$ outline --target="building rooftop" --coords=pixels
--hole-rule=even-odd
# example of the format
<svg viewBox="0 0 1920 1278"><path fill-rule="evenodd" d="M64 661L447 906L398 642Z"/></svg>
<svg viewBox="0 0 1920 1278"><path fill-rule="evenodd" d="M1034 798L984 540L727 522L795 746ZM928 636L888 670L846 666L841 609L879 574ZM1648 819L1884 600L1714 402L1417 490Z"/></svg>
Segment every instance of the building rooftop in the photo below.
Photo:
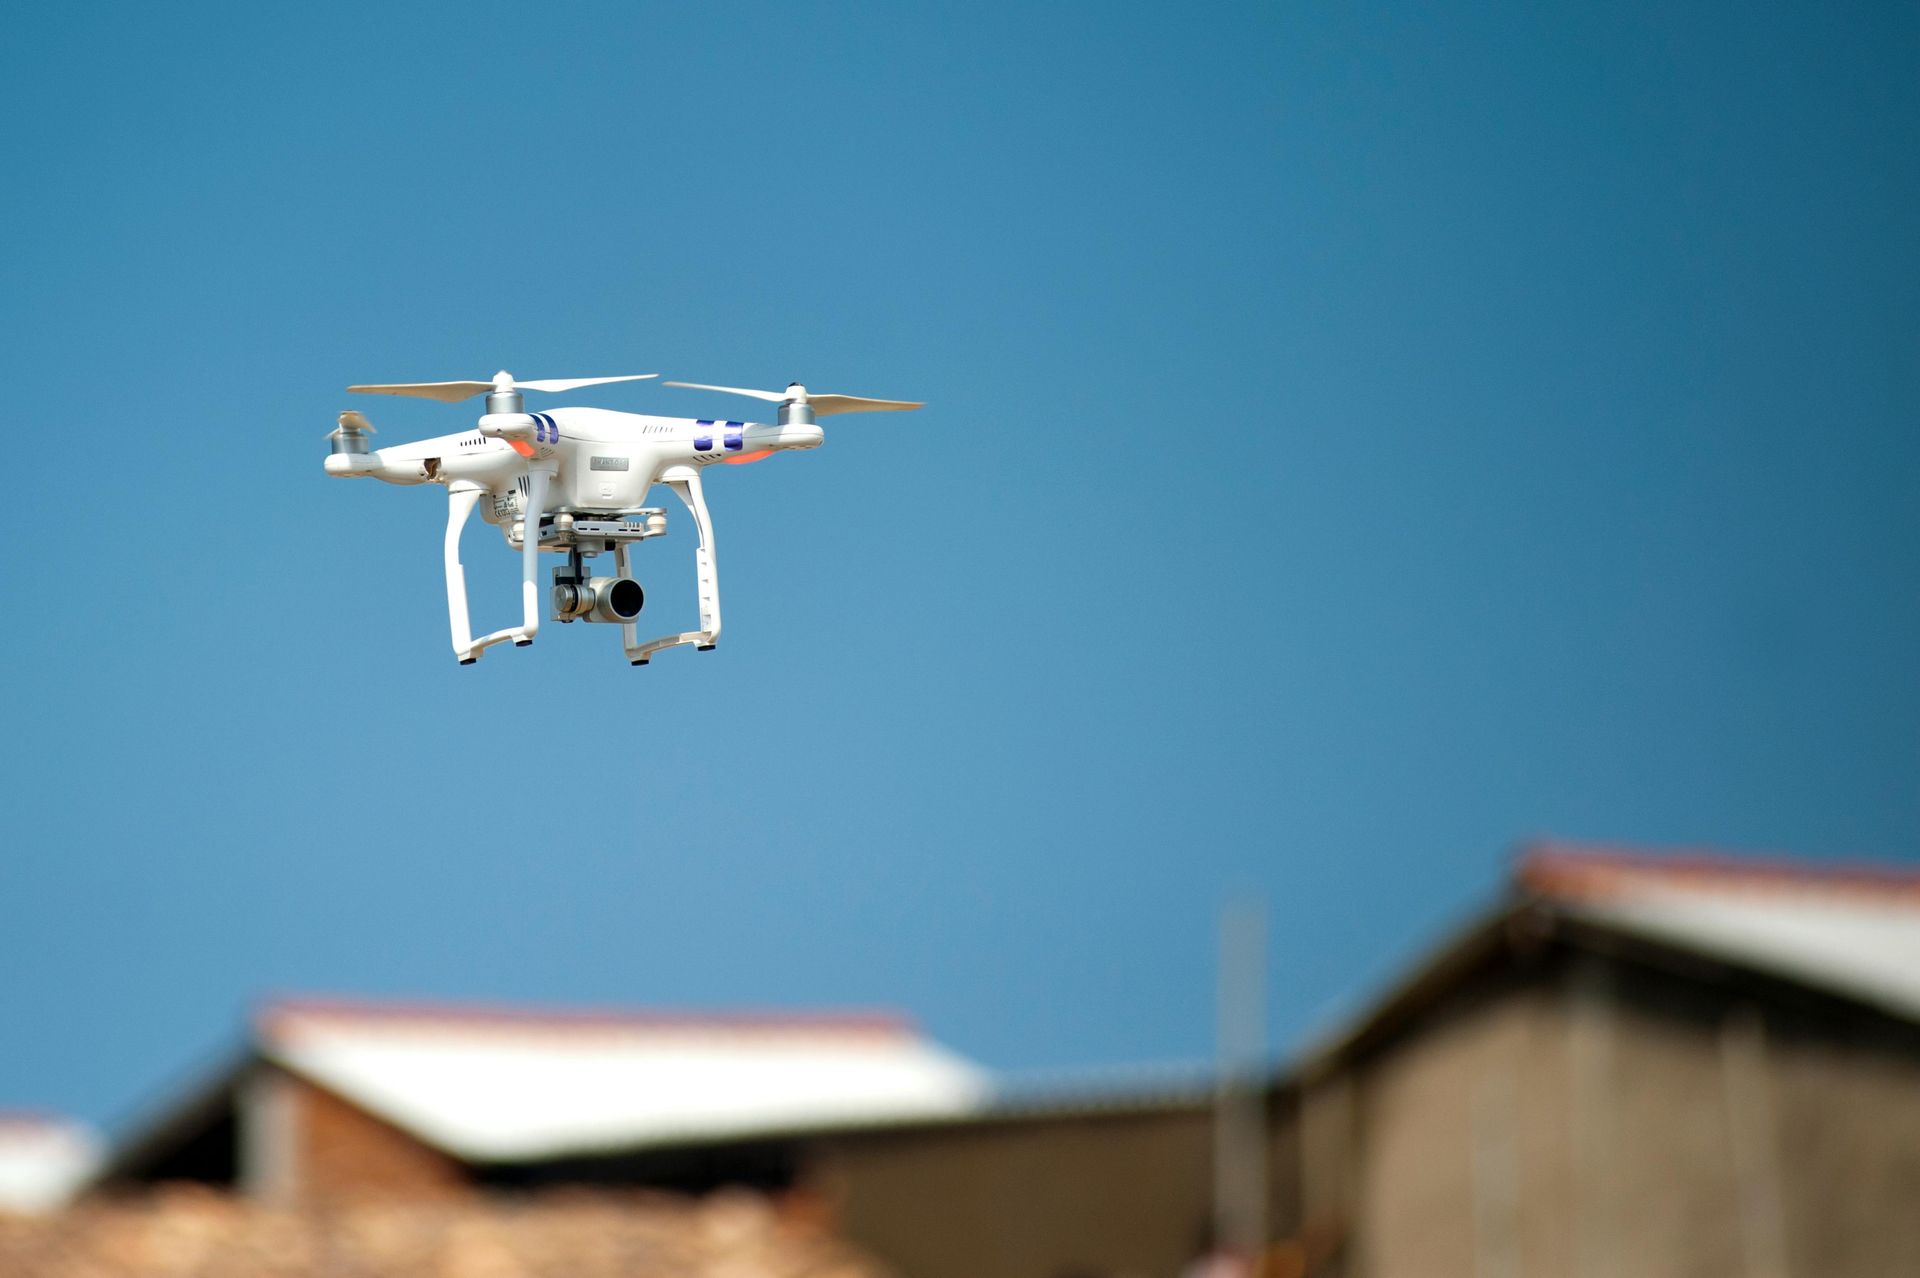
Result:
<svg viewBox="0 0 1920 1278"><path fill-rule="evenodd" d="M976 1108L987 1096L986 1076L975 1065L919 1035L903 1017L875 1013L684 1013L546 1010L299 1000L270 1004L256 1017L256 1040L261 1054L465 1161L495 1162L855 1123L957 1115Z"/></svg>
<svg viewBox="0 0 1920 1278"><path fill-rule="evenodd" d="M1920 1018L1920 869L1751 857L1685 848L1662 853L1566 843L1539 843L1524 849L1514 871L1514 885L1521 898L1578 919L1863 1001L1905 1018Z"/></svg>
<svg viewBox="0 0 1920 1278"><path fill-rule="evenodd" d="M1731 973L1746 973L1861 1004L1903 1021L1920 1022L1920 868L1761 856L1692 848L1653 849L1546 840L1523 845L1514 859L1508 898L1469 921L1360 1006L1363 1010L1332 1027L1307 1046L1289 1076L1311 1078L1387 1039L1475 972L1552 937L1575 947L1618 951L1623 941L1641 953L1704 959Z"/></svg>
<svg viewBox="0 0 1920 1278"><path fill-rule="evenodd" d="M280 1067L464 1163L506 1164L829 1128L959 1117L986 1104L990 1090L984 1070L919 1033L907 1018L880 1012L700 1012L543 1008L337 999L274 999L256 1010L242 1058L121 1146L110 1176L142 1162L231 1111L245 1079L260 1066Z"/></svg>

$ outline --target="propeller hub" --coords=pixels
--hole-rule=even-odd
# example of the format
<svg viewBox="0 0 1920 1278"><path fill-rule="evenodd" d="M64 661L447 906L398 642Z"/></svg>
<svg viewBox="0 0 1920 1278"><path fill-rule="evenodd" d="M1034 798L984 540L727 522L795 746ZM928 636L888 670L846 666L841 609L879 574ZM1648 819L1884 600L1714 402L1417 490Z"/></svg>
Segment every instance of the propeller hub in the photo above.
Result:
<svg viewBox="0 0 1920 1278"><path fill-rule="evenodd" d="M511 374L504 369L494 374L492 391L486 396L487 414L498 414L502 413L519 414L524 412L524 397L516 388Z"/></svg>
<svg viewBox="0 0 1920 1278"><path fill-rule="evenodd" d="M340 414L336 428L328 436L331 454L364 455L370 452L368 437L375 430L360 412L350 410Z"/></svg>

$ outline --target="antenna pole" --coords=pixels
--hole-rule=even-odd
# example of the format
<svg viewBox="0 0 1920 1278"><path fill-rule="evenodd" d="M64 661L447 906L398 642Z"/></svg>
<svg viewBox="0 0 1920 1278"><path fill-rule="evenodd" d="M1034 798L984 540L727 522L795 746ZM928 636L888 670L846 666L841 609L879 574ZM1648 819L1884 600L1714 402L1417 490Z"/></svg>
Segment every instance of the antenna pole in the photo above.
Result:
<svg viewBox="0 0 1920 1278"><path fill-rule="evenodd" d="M1214 1145L1214 1250L1231 1254L1252 1266L1265 1249L1267 1238L1267 1190L1265 980L1265 907L1258 900L1245 900L1224 908L1219 919L1218 1050Z"/></svg>

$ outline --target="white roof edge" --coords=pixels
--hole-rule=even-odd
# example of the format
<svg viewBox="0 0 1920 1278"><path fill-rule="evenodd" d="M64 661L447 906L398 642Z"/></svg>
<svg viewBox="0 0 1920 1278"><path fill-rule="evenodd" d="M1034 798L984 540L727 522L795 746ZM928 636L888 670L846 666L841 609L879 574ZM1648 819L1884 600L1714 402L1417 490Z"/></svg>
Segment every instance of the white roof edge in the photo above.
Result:
<svg viewBox="0 0 1920 1278"><path fill-rule="evenodd" d="M1667 946L1691 950L1714 959L1864 1003L1902 1020L1920 1021L1920 916L1910 911L1884 911L1877 919L1853 904L1744 902L1649 892L1615 899L1549 902L1550 908L1567 917Z"/></svg>
<svg viewBox="0 0 1920 1278"><path fill-rule="evenodd" d="M993 1090L985 1071L934 1042L916 1037L842 1053L784 1052L751 1048L692 1063L646 1052L542 1051L539 1046L490 1050L449 1042L431 1046L356 1041L260 1045L260 1058L334 1094L434 1148L467 1162L503 1163L715 1141L733 1141L867 1125L961 1117L990 1105Z"/></svg>

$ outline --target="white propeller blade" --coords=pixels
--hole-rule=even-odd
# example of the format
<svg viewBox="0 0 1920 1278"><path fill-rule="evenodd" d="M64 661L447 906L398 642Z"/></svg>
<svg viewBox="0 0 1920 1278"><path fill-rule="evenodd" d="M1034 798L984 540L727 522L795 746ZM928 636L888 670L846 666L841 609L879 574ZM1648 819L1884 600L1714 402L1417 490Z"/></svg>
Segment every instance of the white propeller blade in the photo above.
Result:
<svg viewBox="0 0 1920 1278"><path fill-rule="evenodd" d="M529 389L547 392L562 392L588 386L657 378L658 374L637 375L559 380L514 381L515 389Z"/></svg>
<svg viewBox="0 0 1920 1278"><path fill-rule="evenodd" d="M349 392L381 394L425 398L451 403L493 390L493 382L465 381L449 382L402 384L374 384L352 385L347 388Z"/></svg>
<svg viewBox="0 0 1920 1278"><path fill-rule="evenodd" d="M326 437L330 438L341 430L358 430L370 434L377 433L371 423L359 412L354 409L340 413L336 430L328 432Z"/></svg>
<svg viewBox="0 0 1920 1278"><path fill-rule="evenodd" d="M533 390L554 393L595 385L655 378L659 374L646 374L595 378L516 381L508 377L503 380L389 384L365 384L349 386L347 391L425 398L450 403L493 391Z"/></svg>
<svg viewBox="0 0 1920 1278"><path fill-rule="evenodd" d="M799 383L791 384L785 392L774 392L752 389L670 381L664 385L737 394L775 403L795 402L809 404L816 415L857 412L913 410L924 406L924 402L898 401L832 394L811 394Z"/></svg>
<svg viewBox="0 0 1920 1278"><path fill-rule="evenodd" d="M677 387L708 390L741 395L751 397L769 402L778 403L791 397L785 392L772 392L750 389L672 381L667 381L665 385Z"/></svg>
<svg viewBox="0 0 1920 1278"><path fill-rule="evenodd" d="M914 410L924 406L924 402L899 401L830 394L810 396L809 401L816 415L858 412Z"/></svg>

